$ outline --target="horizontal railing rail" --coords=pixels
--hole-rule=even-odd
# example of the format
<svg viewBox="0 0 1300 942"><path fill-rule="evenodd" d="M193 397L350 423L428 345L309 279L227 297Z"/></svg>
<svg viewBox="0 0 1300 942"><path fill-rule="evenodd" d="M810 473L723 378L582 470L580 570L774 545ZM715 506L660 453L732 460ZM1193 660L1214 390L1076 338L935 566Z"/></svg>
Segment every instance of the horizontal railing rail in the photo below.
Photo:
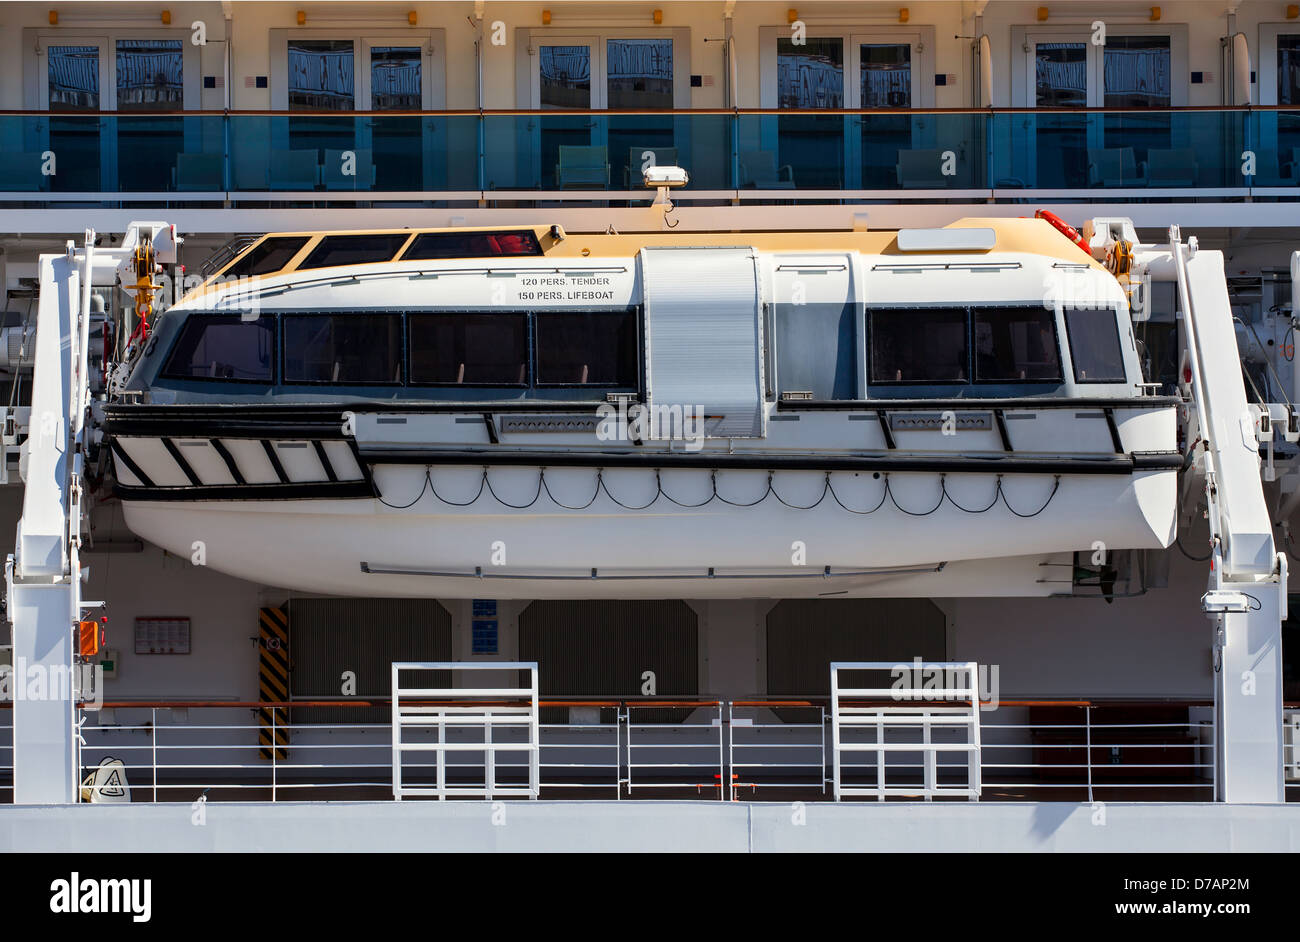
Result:
<svg viewBox="0 0 1300 942"><path fill-rule="evenodd" d="M1050 195L1060 199L1199 197L1225 200L1300 197L1300 109L1289 107L1194 107L1167 109L1089 109L1043 108L862 110L693 109L670 111L573 111L467 110L412 112L191 111L166 113L0 111L0 199L10 203L127 202L241 205L349 202L638 202L654 196L641 185L647 163L678 164L690 171L690 184L674 194L677 202L740 203L758 200L958 200L1003 201Z"/></svg>
<svg viewBox="0 0 1300 942"><path fill-rule="evenodd" d="M133 801L386 799L392 796L391 728L388 697L299 699L286 701L116 700L83 712L81 759L84 798L90 800L100 763L117 761ZM827 800L831 795L830 703L826 697L602 697L540 699L538 770L541 797L631 798L686 797L719 800ZM1037 698L981 703L980 800L1119 800L1208 801L1215 795L1216 767L1214 713L1212 701L1087 698ZM960 752L924 757L919 739L915 751L892 745L886 760L890 783L921 782L927 774L940 784L959 781L969 773ZM468 725L447 730L446 774L451 782L481 777L484 759ZM1287 799L1300 801L1300 709L1288 703L1283 720ZM12 801L13 756L9 710L0 710L0 801ZM497 782L528 782L528 756L501 751L496 766ZM404 776L434 775L436 764L417 754L404 765ZM440 708L481 707L498 701L441 697L427 702ZM846 772L869 784L879 757L870 756ZM331 709L373 709L353 723L331 720ZM493 742L506 745L523 732L501 729ZM502 697L497 705L518 707L522 702ZM861 706L891 702L867 697Z"/></svg>

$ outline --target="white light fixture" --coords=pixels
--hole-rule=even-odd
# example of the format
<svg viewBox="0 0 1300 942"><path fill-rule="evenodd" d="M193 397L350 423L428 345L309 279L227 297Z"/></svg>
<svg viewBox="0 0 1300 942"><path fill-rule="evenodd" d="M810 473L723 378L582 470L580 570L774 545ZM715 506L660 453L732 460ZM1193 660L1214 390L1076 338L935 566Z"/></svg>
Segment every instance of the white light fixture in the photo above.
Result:
<svg viewBox="0 0 1300 942"><path fill-rule="evenodd" d="M1244 613L1252 610L1251 598L1245 593L1225 590L1210 590L1202 598L1202 610L1208 614L1233 613Z"/></svg>

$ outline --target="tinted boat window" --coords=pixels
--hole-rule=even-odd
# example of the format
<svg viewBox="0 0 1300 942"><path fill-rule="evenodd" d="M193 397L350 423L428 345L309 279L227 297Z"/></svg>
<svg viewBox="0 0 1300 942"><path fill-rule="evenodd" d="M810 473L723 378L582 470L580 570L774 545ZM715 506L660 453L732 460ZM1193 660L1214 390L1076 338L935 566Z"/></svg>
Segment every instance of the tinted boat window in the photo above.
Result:
<svg viewBox="0 0 1300 942"><path fill-rule="evenodd" d="M544 254L534 232L530 230L505 232L425 233L417 236L403 256L403 260L426 260L471 257L523 256L538 256Z"/></svg>
<svg viewBox="0 0 1300 942"><path fill-rule="evenodd" d="M276 272L282 269L308 241L308 237L266 238L221 273L223 278L252 276Z"/></svg>
<svg viewBox="0 0 1300 942"><path fill-rule="evenodd" d="M967 352L967 318L965 309L878 309L870 312L871 383L964 383L968 381Z"/></svg>
<svg viewBox="0 0 1300 942"><path fill-rule="evenodd" d="M1065 311L1066 326L1076 382L1082 383L1125 382L1125 373L1115 312L1110 309L1077 309Z"/></svg>
<svg viewBox="0 0 1300 942"><path fill-rule="evenodd" d="M161 375L173 378L238 380L270 383L273 377L274 347L274 321L270 317L244 321L237 315L194 315L187 320Z"/></svg>
<svg viewBox="0 0 1300 942"><path fill-rule="evenodd" d="M408 315L410 370L411 383L441 385L517 386L527 381L526 315L519 313L426 313Z"/></svg>
<svg viewBox="0 0 1300 942"><path fill-rule="evenodd" d="M298 267L298 271L325 267L386 261L393 257L410 236L406 234L365 234L338 236L330 236L323 238Z"/></svg>
<svg viewBox="0 0 1300 942"><path fill-rule="evenodd" d="M1016 382L1061 380L1061 373L1055 331L1055 316L1053 311L1040 308L978 309L974 313L975 379L984 382Z"/></svg>
<svg viewBox="0 0 1300 942"><path fill-rule="evenodd" d="M305 315L288 314L283 317L284 355L284 383L329 383L379 385L401 382L401 363L400 316L393 314L347 314Z"/></svg>
<svg viewBox="0 0 1300 942"><path fill-rule="evenodd" d="M637 386L637 334L635 312L592 313L549 312L536 315L537 384L542 385L587 385L629 387Z"/></svg>

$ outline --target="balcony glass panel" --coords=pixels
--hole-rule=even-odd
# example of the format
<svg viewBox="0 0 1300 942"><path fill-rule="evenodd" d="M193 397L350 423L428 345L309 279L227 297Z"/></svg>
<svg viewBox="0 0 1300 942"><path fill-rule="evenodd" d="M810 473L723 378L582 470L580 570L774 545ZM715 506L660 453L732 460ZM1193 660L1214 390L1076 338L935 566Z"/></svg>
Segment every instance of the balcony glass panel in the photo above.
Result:
<svg viewBox="0 0 1300 942"><path fill-rule="evenodd" d="M1251 185L1243 174L1241 155L1248 145L1246 111L1187 111L1154 109L1150 111L1000 113L990 116L991 181L996 188L1029 188L1059 190L1205 188L1237 188ZM1276 172L1277 157L1271 154L1267 159Z"/></svg>
<svg viewBox="0 0 1300 942"><path fill-rule="evenodd" d="M747 198L811 191L861 193L925 192L925 197L980 198L969 190L1052 190L1069 200L1071 191L1125 190L1140 198L1144 190L1239 190L1249 187L1300 187L1300 108L1204 110L1141 108L938 113L907 109L839 113L541 112L514 114L429 115L370 112L340 114L50 113L0 115L0 192L103 194L162 193L247 195L275 193L277 200L310 202L349 192L401 195L400 200L468 198L449 194L500 193L491 199L537 199L517 191L632 192L650 199L641 174L649 164L686 167L691 182L679 195L738 190ZM1235 198L1244 194L1209 192L1207 199Z"/></svg>
<svg viewBox="0 0 1300 942"><path fill-rule="evenodd" d="M642 168L651 165L680 165L689 171L690 183L685 191L731 189L732 116L723 114L653 113L621 115L596 113L580 115L549 114L491 115L484 117L485 190L541 189L546 190L643 190Z"/></svg>

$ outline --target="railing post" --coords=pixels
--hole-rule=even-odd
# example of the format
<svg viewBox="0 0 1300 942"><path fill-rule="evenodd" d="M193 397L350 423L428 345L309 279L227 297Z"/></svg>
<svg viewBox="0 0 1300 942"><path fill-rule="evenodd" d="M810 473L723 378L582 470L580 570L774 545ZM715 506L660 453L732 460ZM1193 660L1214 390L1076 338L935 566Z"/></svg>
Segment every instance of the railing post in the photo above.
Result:
<svg viewBox="0 0 1300 942"><path fill-rule="evenodd" d="M1092 705L1085 705L1085 740L1086 744L1085 761L1088 800L1090 803L1094 801L1093 790L1092 765L1091 756L1091 725L1090 721Z"/></svg>
<svg viewBox="0 0 1300 942"><path fill-rule="evenodd" d="M726 701L727 747L727 759L726 766L728 799L733 801L737 798L734 780L734 745L734 735L733 720L734 716L733 705L731 701Z"/></svg>
<svg viewBox="0 0 1300 942"><path fill-rule="evenodd" d="M719 797L721 801L729 801L734 799L734 790L724 747L724 740L723 705L720 700L717 705L717 710L719 722Z"/></svg>
<svg viewBox="0 0 1300 942"><path fill-rule="evenodd" d="M271 730L272 734L271 739L272 765L272 802L276 802L278 739L276 725L276 708L272 707L270 711L271 715Z"/></svg>
<svg viewBox="0 0 1300 942"><path fill-rule="evenodd" d="M620 776L622 783L626 785L628 798L631 798L632 776L632 739L630 714L631 706L625 704L619 707L620 720L624 729L624 739L626 762L626 776L622 776L623 754L620 755Z"/></svg>
<svg viewBox="0 0 1300 942"><path fill-rule="evenodd" d="M827 731L826 727L827 723L827 715L825 707L818 708L821 716L820 721L821 725L820 734L821 756L821 790L823 795L825 795L827 782L826 755Z"/></svg>
<svg viewBox="0 0 1300 942"><path fill-rule="evenodd" d="M495 751L492 747L493 743L493 725L490 712L484 716L484 737L485 783L488 800L492 799L495 788Z"/></svg>
<svg viewBox="0 0 1300 942"><path fill-rule="evenodd" d="M150 727L151 749L152 783L152 788L153 802L157 803L158 797L157 734L157 708L151 708L151 722Z"/></svg>

